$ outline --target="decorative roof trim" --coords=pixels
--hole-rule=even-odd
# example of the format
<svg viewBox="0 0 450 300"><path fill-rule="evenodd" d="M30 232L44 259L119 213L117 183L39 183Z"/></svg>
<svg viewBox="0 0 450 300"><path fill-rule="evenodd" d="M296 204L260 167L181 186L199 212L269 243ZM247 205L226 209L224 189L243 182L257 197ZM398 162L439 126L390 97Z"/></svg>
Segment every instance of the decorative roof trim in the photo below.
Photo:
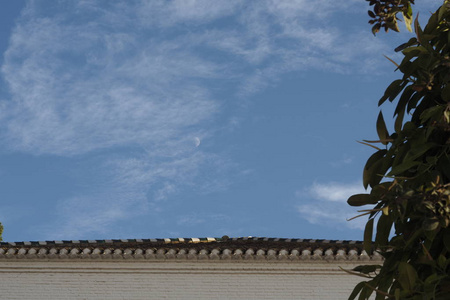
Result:
<svg viewBox="0 0 450 300"><path fill-rule="evenodd" d="M20 260L35 259L64 259L129 260L208 260L215 261L242 260L275 261L279 260L292 261L300 260L331 261L382 261L381 255L376 251L371 257L362 248L362 242L358 241L317 240L313 239L293 239L252 237L230 238L226 236L220 238L188 238L154 239L108 240L41 241L37 242L8 242L0 243L0 259L16 259Z"/></svg>
<svg viewBox="0 0 450 300"><path fill-rule="evenodd" d="M112 244L135 243L162 243L167 244L190 243L200 243L221 242L244 241L282 242L285 243L316 243L342 245L362 245L362 241L344 240L309 239L276 238L258 237L239 237L229 238L224 236L220 238L204 237L206 238L168 238L146 239L122 239L100 240L72 240L50 241L36 241L14 242L0 242L0 247L19 246L45 246L56 245L99 244Z"/></svg>

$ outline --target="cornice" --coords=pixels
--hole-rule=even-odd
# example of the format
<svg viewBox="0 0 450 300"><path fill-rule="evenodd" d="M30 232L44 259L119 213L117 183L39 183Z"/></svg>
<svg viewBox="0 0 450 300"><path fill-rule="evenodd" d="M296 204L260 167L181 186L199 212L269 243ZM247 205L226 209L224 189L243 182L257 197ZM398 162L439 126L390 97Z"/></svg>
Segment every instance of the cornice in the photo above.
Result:
<svg viewBox="0 0 450 300"><path fill-rule="evenodd" d="M157 260L162 261L167 260L180 261L184 260L193 261L323 261L381 261L382 257L376 252L372 255L368 255L362 248L362 242L358 241L272 238L254 237L230 238L225 236L221 238L188 238L154 239L100 240L45 241L33 242L4 242L0 244L0 259L15 260L45 259L50 260L83 260L87 259L102 260Z"/></svg>

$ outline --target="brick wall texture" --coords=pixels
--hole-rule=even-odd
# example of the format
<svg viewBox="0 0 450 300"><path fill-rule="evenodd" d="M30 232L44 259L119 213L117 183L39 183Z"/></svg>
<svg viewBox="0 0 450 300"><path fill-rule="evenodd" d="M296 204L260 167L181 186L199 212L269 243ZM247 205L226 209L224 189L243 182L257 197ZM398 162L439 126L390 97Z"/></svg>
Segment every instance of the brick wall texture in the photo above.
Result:
<svg viewBox="0 0 450 300"><path fill-rule="evenodd" d="M362 278L349 275L339 269L339 266L350 269L359 264L347 262L306 261L284 262L250 262L238 261L218 262L184 261L180 262L168 261L95 261L69 260L65 261L45 260L26 261L18 260L0 260L0 299L31 299L35 300L46 299L191 299L279 299L332 300L347 299L353 288Z"/></svg>

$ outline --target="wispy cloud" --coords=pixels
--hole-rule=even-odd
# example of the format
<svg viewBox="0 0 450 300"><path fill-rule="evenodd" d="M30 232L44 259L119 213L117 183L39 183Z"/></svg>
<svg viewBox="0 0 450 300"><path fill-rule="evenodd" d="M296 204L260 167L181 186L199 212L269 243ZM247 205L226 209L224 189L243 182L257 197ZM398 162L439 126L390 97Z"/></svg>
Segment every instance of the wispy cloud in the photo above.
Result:
<svg viewBox="0 0 450 300"><path fill-rule="evenodd" d="M321 199L326 201L341 202L345 202L348 198L350 196L354 194L359 193L363 190L362 185L360 182L349 184L347 184L332 182L326 184L314 183L308 190L309 194L316 199Z"/></svg>
<svg viewBox="0 0 450 300"><path fill-rule="evenodd" d="M349 228L360 229L364 228L366 222L366 218L360 218L350 221L346 221L357 214L356 209L346 205L346 201L351 195L361 193L366 193L361 182L347 183L330 182L328 183L319 183L315 182L312 186L297 192L297 198L301 200L301 204L297 206L298 211L302 217L312 224L322 224L330 226L341 226Z"/></svg>
<svg viewBox="0 0 450 300"><path fill-rule="evenodd" d="M379 60L372 55L388 47L380 40L372 39L365 28L349 28L344 31L334 26L342 14L360 13L360 1L310 1L303 0L283 2L273 0L245 2L239 1L153 1L127 1L101 2L84 0L75 2L29 2L12 33L1 70L11 97L2 103L1 120L2 136L9 150L39 155L55 155L69 157L82 157L94 153L100 157L97 166L104 180L102 186L80 192L80 196L61 200L57 208L60 233L78 235L84 232L102 232L112 223L161 208L163 201L186 186L196 186L196 178L206 171L217 173L233 164L218 153L210 153L202 146L196 147L196 137L214 139L215 129L226 125L213 123L225 107L240 97L249 97L276 83L285 73L318 70L342 73L354 72L365 73L377 70ZM196 189L202 192L223 188L229 183L225 176L210 176ZM315 198L322 186L308 192ZM360 40L361 46L355 49L353 40ZM120 153L124 149L133 149L125 156Z"/></svg>
<svg viewBox="0 0 450 300"><path fill-rule="evenodd" d="M35 18L17 28L7 53L3 73L10 87L13 98L9 104L8 136L11 140L11 145L19 150L41 154L74 155L106 148L134 145L150 147L156 143L165 143L196 132L185 129L210 119L217 109L217 103L206 88L193 82L196 78L209 76L218 71L206 62L199 62L197 58L149 41L133 46L121 44L131 44L128 40L137 38L130 33L113 37L116 45L104 48L93 41L101 41L106 34L101 28L84 35L88 28L81 24L76 28L66 28L56 20ZM26 39L30 31L36 31L32 39ZM127 53L131 55L126 58L122 58Z"/></svg>
<svg viewBox="0 0 450 300"><path fill-rule="evenodd" d="M378 40L372 39L365 33L351 39L367 39L355 50L348 35L336 29L322 26L333 11L323 0L313 4L308 1L293 1L288 4L275 1L254 2L244 5L237 1L226 1L213 5L208 1L157 1L131 4L118 2L101 8L90 1L57 6L55 14L44 12L37 2L29 4L13 33L2 70L5 79L9 85L13 100L6 103L7 134L11 146L19 150L45 154L72 155L87 153L94 150L133 144L143 146L152 145L161 141L177 139L188 127L198 125L214 116L220 103L208 85L210 80L222 81L226 77L244 82L234 92L255 93L277 80L283 73L311 69L321 69L343 72L362 69L357 65L372 65L363 57L371 57L370 53L378 53L383 44ZM209 25L186 32L180 29L176 24L193 21ZM195 48L202 48L206 55L209 51L221 51L234 60L215 55L199 56ZM230 18L228 25L220 27L214 26L216 19ZM343 1L344 9L352 5ZM143 17L132 21L135 14ZM169 28L160 26L170 24Z"/></svg>
<svg viewBox="0 0 450 300"><path fill-rule="evenodd" d="M242 7L243 5L241 1L233 0L212 2L207 0L186 0L161 1L146 1L140 6L139 4L139 15L143 24L148 24L168 27L180 24L200 24L210 22L220 18L234 14L236 10Z"/></svg>
<svg viewBox="0 0 450 300"><path fill-rule="evenodd" d="M229 171L229 167L220 156L191 150L177 153L175 157L163 158L153 156L147 153L136 154L132 157L117 156L101 163L98 174L104 178L98 181L95 187L82 195L60 201L56 208L57 217L56 224L49 224L44 227L39 227L37 234L43 234L49 239L72 238L81 238L88 234L92 236L103 235L126 236L134 233L117 230L110 232L111 225L119 222L126 223L133 222L133 218L145 216L151 219L162 220L156 216L161 213L167 214L166 206L169 199L187 187L196 190L200 193L208 193L224 188L228 183L226 175ZM172 222L180 227L194 222L192 215L187 215ZM202 176L201 172L214 174L213 178ZM201 181L201 185L197 184L197 180ZM135 226L144 226L142 223Z"/></svg>

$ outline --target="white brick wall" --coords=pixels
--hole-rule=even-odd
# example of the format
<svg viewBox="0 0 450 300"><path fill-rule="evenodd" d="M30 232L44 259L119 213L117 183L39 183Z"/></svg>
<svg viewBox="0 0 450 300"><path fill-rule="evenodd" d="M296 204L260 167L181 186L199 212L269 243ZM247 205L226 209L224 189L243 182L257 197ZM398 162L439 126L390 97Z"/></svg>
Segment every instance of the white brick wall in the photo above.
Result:
<svg viewBox="0 0 450 300"><path fill-rule="evenodd" d="M135 260L125 261L47 260L2 260L0 264L0 299L31 299L35 300L46 299L191 299L282 299L331 300L347 299L353 288L362 278L349 275L339 270L339 266L350 269L363 262L290 261L265 262L231 261L139 261Z"/></svg>

